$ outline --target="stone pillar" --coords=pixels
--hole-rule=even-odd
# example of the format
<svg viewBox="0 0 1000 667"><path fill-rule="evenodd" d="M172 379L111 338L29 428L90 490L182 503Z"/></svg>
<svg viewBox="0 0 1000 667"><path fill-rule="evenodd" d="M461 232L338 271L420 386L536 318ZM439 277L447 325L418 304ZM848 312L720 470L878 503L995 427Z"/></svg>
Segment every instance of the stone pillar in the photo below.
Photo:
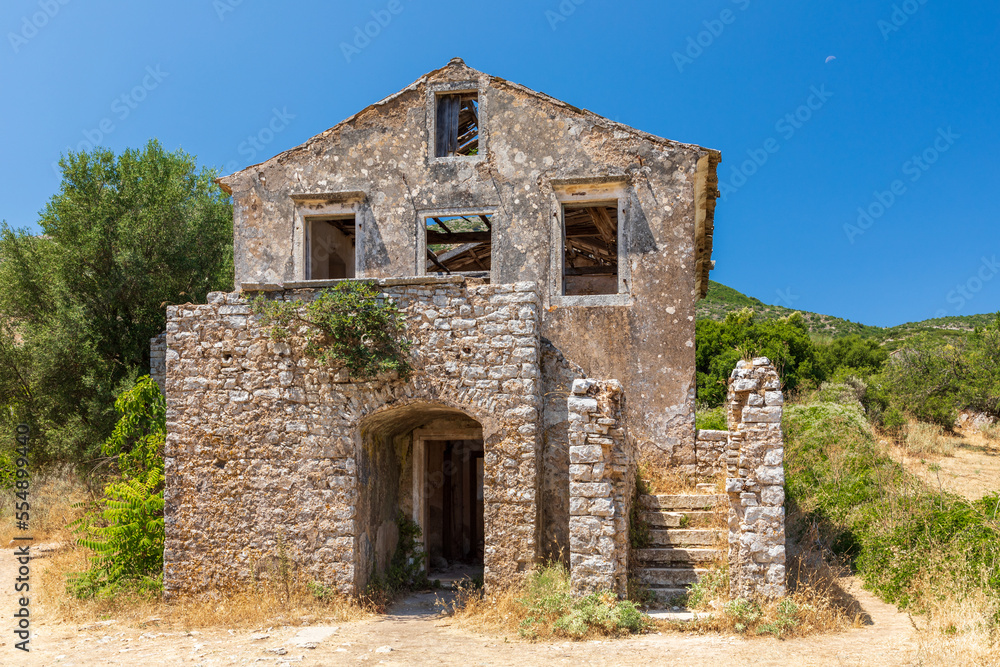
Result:
<svg viewBox="0 0 1000 667"><path fill-rule="evenodd" d="M635 457L622 420L624 397L622 386L617 380L601 381L590 379L578 379L573 382L571 394L568 399L570 476L569 515L571 581L573 592L580 595L607 589L623 597L627 589L627 572L629 544L628 523L635 483Z"/></svg>
<svg viewBox="0 0 1000 667"><path fill-rule="evenodd" d="M165 332L151 339L150 344L150 376L159 386L161 392L165 395L166 371L167 333Z"/></svg>
<svg viewBox="0 0 1000 667"><path fill-rule="evenodd" d="M727 404L729 435L727 450L727 491L730 503L729 518L729 546L730 592L733 597L779 597L785 595L785 535L783 449L781 425L783 398L778 374L768 358L755 358L752 362L740 361L730 377Z"/></svg>

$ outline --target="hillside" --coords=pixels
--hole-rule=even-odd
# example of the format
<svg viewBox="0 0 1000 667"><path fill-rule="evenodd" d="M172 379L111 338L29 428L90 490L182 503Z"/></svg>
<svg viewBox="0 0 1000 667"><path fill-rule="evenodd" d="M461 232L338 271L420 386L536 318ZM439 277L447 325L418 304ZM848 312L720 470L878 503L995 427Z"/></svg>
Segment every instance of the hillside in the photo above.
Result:
<svg viewBox="0 0 1000 667"><path fill-rule="evenodd" d="M890 348L897 346L899 342L918 334L944 338L960 336L978 326L984 326L996 320L995 314L981 314L965 316L950 316L903 324L886 328L862 324L838 317L766 304L758 299L743 294L732 288L710 280L707 297L697 304L697 319L723 320L729 312L739 311L743 308L752 308L759 319L768 320L786 317L792 313L799 312L803 315L811 334L817 337L838 338L854 334L867 338L877 338Z"/></svg>

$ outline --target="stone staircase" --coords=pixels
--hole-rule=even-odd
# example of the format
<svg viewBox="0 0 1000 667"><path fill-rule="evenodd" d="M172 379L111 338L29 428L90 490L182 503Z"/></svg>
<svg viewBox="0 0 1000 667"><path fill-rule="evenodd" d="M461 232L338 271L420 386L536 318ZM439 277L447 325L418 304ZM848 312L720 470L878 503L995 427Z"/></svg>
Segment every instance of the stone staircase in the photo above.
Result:
<svg viewBox="0 0 1000 667"><path fill-rule="evenodd" d="M639 497L640 515L649 528L650 542L648 547L633 551L634 575L653 595L657 604L670 605L715 564L725 560L727 553L727 496L713 492L715 485L698 485L699 494L673 495L643 495Z"/></svg>

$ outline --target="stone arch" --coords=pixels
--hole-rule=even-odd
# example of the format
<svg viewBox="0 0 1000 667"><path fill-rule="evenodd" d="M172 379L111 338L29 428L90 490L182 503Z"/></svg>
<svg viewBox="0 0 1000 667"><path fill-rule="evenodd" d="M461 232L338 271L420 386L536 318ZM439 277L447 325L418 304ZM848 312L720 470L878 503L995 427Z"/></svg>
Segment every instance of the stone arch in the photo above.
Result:
<svg viewBox="0 0 1000 667"><path fill-rule="evenodd" d="M418 508L415 494L408 503L405 490L423 482L411 475L408 487L405 476L414 470L411 457L418 440L413 435L427 428L445 433L441 425L449 420L456 431L468 434L457 439L482 440L483 513L483 553L484 578L487 586L502 585L528 569L537 559L538 510L536 500L538 483L536 429L537 411L493 411L479 404L459 402L447 396L432 396L409 385L406 396L394 396L359 413L355 421L353 457L356 480L354 523L354 589L363 590L373 571L382 570L396 545L395 518L400 510L412 517ZM478 439L471 432L472 428L478 431Z"/></svg>

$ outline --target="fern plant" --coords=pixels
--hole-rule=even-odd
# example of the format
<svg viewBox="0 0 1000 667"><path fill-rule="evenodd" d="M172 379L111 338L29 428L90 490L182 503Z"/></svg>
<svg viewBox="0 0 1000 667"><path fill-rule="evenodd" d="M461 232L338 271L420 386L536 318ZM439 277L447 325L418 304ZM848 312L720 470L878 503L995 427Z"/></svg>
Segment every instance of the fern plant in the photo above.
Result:
<svg viewBox="0 0 1000 667"><path fill-rule="evenodd" d="M131 389L121 394L114 405L122 416L112 435L102 446L104 455L115 457L120 476L107 484L97 506L74 523L78 543L94 551L88 571L70 579L70 591L80 597L89 597L113 590L129 582L146 587L162 573L164 541L164 475L163 448L166 432L164 399L157 385L149 376L145 376Z"/></svg>
<svg viewBox="0 0 1000 667"><path fill-rule="evenodd" d="M395 372L405 380L412 371L408 357L411 343L403 334L406 328L405 317L394 302L383 297L375 284L361 281L344 281L331 288L319 291L315 299L309 303L270 300L262 295L254 299L251 305L261 324L269 329L269 335L276 340L283 340L296 333L305 339L305 353L328 365L342 364L354 378L364 380L371 379L383 373Z"/></svg>

